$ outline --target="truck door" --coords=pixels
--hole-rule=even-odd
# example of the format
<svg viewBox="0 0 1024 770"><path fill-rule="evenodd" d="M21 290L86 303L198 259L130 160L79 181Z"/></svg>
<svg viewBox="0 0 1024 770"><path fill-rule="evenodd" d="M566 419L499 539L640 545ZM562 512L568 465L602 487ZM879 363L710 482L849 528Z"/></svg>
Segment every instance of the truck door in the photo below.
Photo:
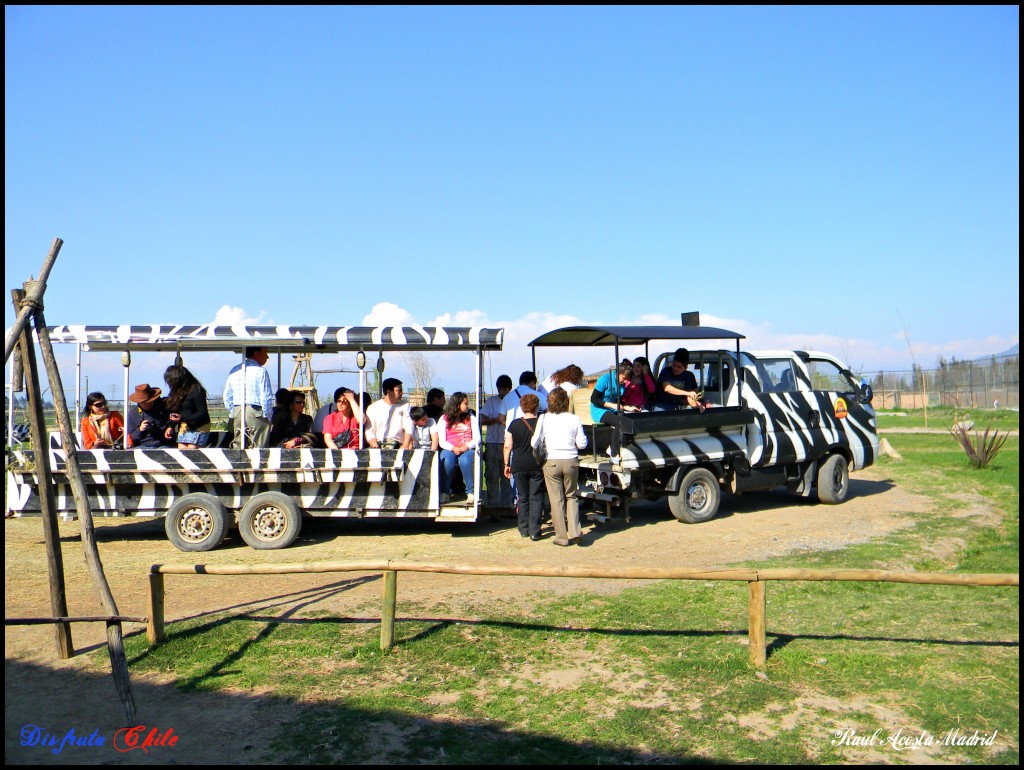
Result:
<svg viewBox="0 0 1024 770"><path fill-rule="evenodd" d="M817 432L814 427L818 421L815 410L801 391L794 359L786 357L751 359L745 366L744 394L748 404L758 415L761 447L751 446L751 464L759 467L793 464L821 454L823 450L815 437Z"/></svg>
<svg viewBox="0 0 1024 770"><path fill-rule="evenodd" d="M810 392L806 395L809 402L814 405L820 416L820 426L817 433L826 447L844 447L853 459L855 470L873 464L878 450L878 439L876 429L876 417L869 398L863 398L860 389L851 373L836 361L824 356L809 354L804 362Z"/></svg>

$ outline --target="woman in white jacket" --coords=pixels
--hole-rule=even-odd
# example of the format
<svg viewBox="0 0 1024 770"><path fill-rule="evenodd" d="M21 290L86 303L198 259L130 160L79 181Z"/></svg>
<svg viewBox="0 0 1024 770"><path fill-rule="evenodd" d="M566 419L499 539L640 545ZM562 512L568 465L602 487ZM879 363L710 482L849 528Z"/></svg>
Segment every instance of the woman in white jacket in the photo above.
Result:
<svg viewBox="0 0 1024 770"><path fill-rule="evenodd" d="M547 412L541 417L532 444L537 447L542 441L546 450L546 459L543 466L545 483L551 505L551 514L555 532L554 544L562 546L580 542L581 530L579 521L578 488L579 451L587 447L587 439L580 419L569 411L570 395L561 388L556 388L549 394Z"/></svg>

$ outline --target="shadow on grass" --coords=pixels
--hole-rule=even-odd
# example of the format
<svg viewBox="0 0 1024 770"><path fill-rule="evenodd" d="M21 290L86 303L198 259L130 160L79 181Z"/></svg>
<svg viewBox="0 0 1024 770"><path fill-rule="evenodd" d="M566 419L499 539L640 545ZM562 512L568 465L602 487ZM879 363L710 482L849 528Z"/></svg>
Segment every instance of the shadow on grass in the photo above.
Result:
<svg viewBox="0 0 1024 770"><path fill-rule="evenodd" d="M67 664L41 665L7 658L5 662L5 764L79 764L378 764L656 764L709 763L681 749L670 756L590 741L573 742L537 733L521 731L486 721L448 720L414 713L424 704L412 703L407 711L357 708L341 699L311 704L269 694L237 692L183 692L174 684L133 679L133 693L139 709L135 723L164 732L171 728L178 739L171 745L151 746L146 750L122 751L126 740L114 736L126 726L110 677ZM46 745L32 739L34 725L59 742L71 730L81 738L92 736L91 745Z"/></svg>
<svg viewBox="0 0 1024 770"><path fill-rule="evenodd" d="M453 626L465 626L545 633L560 632L626 638L694 638L747 637L748 630L652 629L613 628L561 625L501 620L471 620L448 618L423 617L396 619L395 646L426 640ZM267 639L280 627L286 625L310 626L319 625L380 625L380 619L367 617L358 618L330 616L311 617L295 617L295 613L305 605L299 604L278 617L247 613L215 618L206 623L167 634L167 642L192 639L237 620L241 620L265 624L263 629L237 649L230 652L203 673L180 681L179 685L185 689L197 687L228 672L230 665L243 658L246 650ZM1019 641L979 640L838 634L769 634L770 642L766 645L769 656L797 640L876 642L941 645L953 647L992 647L1019 648ZM403 624L429 625L405 637L399 633ZM128 661L134 663L147 657L148 651Z"/></svg>

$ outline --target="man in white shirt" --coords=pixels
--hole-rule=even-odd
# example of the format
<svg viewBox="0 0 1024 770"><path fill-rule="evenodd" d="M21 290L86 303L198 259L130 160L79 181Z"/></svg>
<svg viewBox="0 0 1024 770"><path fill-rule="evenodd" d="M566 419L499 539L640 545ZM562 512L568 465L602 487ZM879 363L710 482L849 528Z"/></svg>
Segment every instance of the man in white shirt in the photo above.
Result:
<svg viewBox="0 0 1024 770"><path fill-rule="evenodd" d="M483 503L489 507L512 507L514 501L510 482L504 475L504 458L503 454L505 430L505 425L502 420L504 413L502 406L503 399L512 389L512 381L509 376L503 374L496 379L497 394L487 399L480 411L481 425L486 427L485 448L484 458L485 466L486 496Z"/></svg>
<svg viewBox="0 0 1024 770"><path fill-rule="evenodd" d="M538 413L543 413L547 408L547 396L538 389L537 377L533 371L523 371L519 379L519 386L507 393L502 402L502 416L501 421L504 426L509 425L515 419L523 415L519 404L520 398L529 393L538 396L540 403Z"/></svg>
<svg viewBox="0 0 1024 770"><path fill-rule="evenodd" d="M369 448L397 449L402 447L406 434L413 432L409 412L410 404L402 400L404 389L401 381L394 378L386 378L382 384L382 398L369 406L366 411L367 424L365 437Z"/></svg>

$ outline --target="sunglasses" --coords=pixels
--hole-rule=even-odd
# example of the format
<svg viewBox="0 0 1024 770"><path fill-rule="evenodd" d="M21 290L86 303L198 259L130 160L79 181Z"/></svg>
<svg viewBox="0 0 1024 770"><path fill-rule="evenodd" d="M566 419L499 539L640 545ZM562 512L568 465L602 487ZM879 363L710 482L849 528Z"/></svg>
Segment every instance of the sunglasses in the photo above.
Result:
<svg viewBox="0 0 1024 770"><path fill-rule="evenodd" d="M108 403L104 402L96 402L91 405L91 406L95 408L106 408Z"/></svg>

